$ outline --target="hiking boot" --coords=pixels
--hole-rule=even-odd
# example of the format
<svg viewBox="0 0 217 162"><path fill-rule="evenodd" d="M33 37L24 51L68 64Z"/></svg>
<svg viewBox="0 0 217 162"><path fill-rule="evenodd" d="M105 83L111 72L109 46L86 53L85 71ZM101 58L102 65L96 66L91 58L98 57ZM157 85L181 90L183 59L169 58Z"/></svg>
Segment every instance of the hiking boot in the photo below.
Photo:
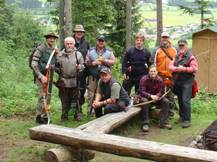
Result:
<svg viewBox="0 0 217 162"><path fill-rule="evenodd" d="M149 130L149 126L146 124L145 123L142 127L142 129L144 132L148 132Z"/></svg>
<svg viewBox="0 0 217 162"><path fill-rule="evenodd" d="M187 128L191 126L190 121L183 121L182 124L182 128Z"/></svg>
<svg viewBox="0 0 217 162"><path fill-rule="evenodd" d="M41 119L41 115L37 115L36 118L36 123L39 124L43 124L44 122L42 118Z"/></svg>
<svg viewBox="0 0 217 162"><path fill-rule="evenodd" d="M163 129L165 128L166 129L171 130L172 128L173 127L169 124L160 124L160 126L159 127Z"/></svg>
<svg viewBox="0 0 217 162"><path fill-rule="evenodd" d="M74 115L74 119L77 121L81 121L82 119L82 113L78 113Z"/></svg>

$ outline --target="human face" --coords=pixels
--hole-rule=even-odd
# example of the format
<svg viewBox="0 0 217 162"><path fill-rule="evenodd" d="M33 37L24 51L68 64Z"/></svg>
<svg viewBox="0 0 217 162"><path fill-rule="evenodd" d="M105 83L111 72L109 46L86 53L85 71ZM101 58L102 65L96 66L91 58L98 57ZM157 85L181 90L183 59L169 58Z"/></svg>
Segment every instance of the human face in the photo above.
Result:
<svg viewBox="0 0 217 162"><path fill-rule="evenodd" d="M52 37L48 37L47 36L46 41L48 45L48 46L53 47L55 46L56 40L58 38Z"/></svg>
<svg viewBox="0 0 217 162"><path fill-rule="evenodd" d="M161 44L163 45L167 45L169 41L169 37L165 36L162 36L161 39Z"/></svg>
<svg viewBox="0 0 217 162"><path fill-rule="evenodd" d="M100 77L103 82L106 83L110 80L111 76L111 74L110 73L106 73L102 72L101 74L100 72Z"/></svg>
<svg viewBox="0 0 217 162"><path fill-rule="evenodd" d="M84 36L84 32L80 31L76 31L75 33L75 37L78 41L79 40Z"/></svg>
<svg viewBox="0 0 217 162"><path fill-rule="evenodd" d="M135 43L136 48L141 49L142 48L144 43L144 39L142 38L136 38Z"/></svg>
<svg viewBox="0 0 217 162"><path fill-rule="evenodd" d="M105 41L103 40L97 40L97 46L99 49L103 49L105 46Z"/></svg>
<svg viewBox="0 0 217 162"><path fill-rule="evenodd" d="M68 40L64 42L65 48L67 52L71 52L74 48L74 45L72 40Z"/></svg>
<svg viewBox="0 0 217 162"><path fill-rule="evenodd" d="M151 67L149 70L149 75L151 79L155 79L158 73L156 67Z"/></svg>

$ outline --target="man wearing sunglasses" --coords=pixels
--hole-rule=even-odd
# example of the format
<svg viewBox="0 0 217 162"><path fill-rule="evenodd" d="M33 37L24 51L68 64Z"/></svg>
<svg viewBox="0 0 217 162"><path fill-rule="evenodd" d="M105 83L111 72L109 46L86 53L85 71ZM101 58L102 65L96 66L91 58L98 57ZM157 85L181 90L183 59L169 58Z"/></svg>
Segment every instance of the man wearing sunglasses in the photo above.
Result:
<svg viewBox="0 0 217 162"><path fill-rule="evenodd" d="M178 52L174 59L170 64L170 68L172 72L173 84L173 89L178 98L179 110L179 114L180 118L182 121L182 127L185 128L190 127L191 117L191 105L192 89L194 81L194 77L196 72L198 69L198 65L196 59L190 52L188 48L188 44L186 40L182 39L178 41Z"/></svg>
<svg viewBox="0 0 217 162"><path fill-rule="evenodd" d="M100 77L100 72L102 68L106 67L110 68L115 62L115 57L113 53L110 49L106 48L105 36L103 35L99 35L97 38L96 43L96 47L93 48L89 50L88 54L87 54L85 62L90 74L88 77L88 83L87 87L88 91L88 99L89 103L88 112L89 115L92 115L93 112L91 112L92 110L91 105L92 107L92 102L96 93L97 83Z"/></svg>

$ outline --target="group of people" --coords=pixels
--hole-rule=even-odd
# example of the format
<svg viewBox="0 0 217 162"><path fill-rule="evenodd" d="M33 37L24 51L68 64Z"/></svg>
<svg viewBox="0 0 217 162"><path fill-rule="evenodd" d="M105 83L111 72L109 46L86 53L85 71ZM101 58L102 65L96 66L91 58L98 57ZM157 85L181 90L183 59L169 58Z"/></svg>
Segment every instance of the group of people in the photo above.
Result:
<svg viewBox="0 0 217 162"><path fill-rule="evenodd" d="M96 39L96 47L90 48L89 44L84 38L85 31L82 25L76 25L74 29L74 33L73 37L67 37L64 41L64 49L60 51L55 46L58 36L53 33L45 34L45 43L39 46L34 53L31 65L36 76L36 83L39 89L39 93L38 102L36 108L36 123L43 124L47 122L47 116L44 110L43 103L43 99L44 93L43 88L43 84L49 81L45 74L46 64L52 51L55 51L55 55L50 62L51 66L51 75L55 70L59 77L56 85L59 89L59 95L62 106L61 122L68 120L68 114L72 104L76 108L74 119L80 121L82 116L82 106L85 101L85 93L87 90L88 96L88 115L95 113L96 118L100 117L105 114L115 112L125 111L130 102L131 91L134 86L136 97L134 103L153 101L148 104L143 104L141 114L143 123L142 128L143 131L149 131L149 114L150 110L153 105L160 109L159 128L171 129L172 127L169 123L170 116L175 106L174 93L178 98L180 120L183 128L189 127L191 120L191 100L192 88L194 80L194 76L198 68L197 62L195 58L190 52L188 48L188 44L186 40L182 39L178 41L178 49L171 45L170 36L167 32L162 32L160 45L154 49L153 55L148 49L144 47L145 37L143 31L136 34L134 46L126 50L122 64L123 84L121 84L112 76L112 67L115 63L115 56L111 49L106 48L106 40L104 35L99 35ZM48 95L48 101L51 97L52 81Z"/></svg>

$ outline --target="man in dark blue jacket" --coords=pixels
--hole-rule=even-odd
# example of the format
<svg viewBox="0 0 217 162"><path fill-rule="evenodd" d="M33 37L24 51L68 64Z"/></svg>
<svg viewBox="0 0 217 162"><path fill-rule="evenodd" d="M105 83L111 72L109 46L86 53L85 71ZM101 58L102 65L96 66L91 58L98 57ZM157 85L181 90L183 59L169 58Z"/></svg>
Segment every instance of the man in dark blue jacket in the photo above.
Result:
<svg viewBox="0 0 217 162"><path fill-rule="evenodd" d="M147 72L147 71L151 54L150 55L150 51L146 48L143 47L145 39L144 34L143 32L138 32L136 36L135 45L135 47L130 47L132 48L127 49L123 60L122 67L122 72L124 76L124 79L123 86L128 93L128 95L130 95L132 87L135 86L135 91L136 93L139 87L139 82L142 76L148 73Z"/></svg>

